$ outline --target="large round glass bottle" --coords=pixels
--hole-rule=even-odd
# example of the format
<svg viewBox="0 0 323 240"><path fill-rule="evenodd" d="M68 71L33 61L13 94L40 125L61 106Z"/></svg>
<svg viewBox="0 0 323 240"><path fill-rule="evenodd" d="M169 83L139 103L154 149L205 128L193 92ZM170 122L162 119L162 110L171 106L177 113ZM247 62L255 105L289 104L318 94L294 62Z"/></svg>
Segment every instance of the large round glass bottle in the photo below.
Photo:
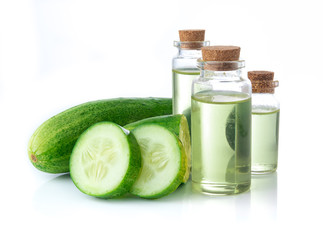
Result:
<svg viewBox="0 0 323 240"><path fill-rule="evenodd" d="M192 184L194 189L205 194L234 194L246 191L250 188L251 178L251 87L250 81L241 77L242 70L245 61L239 60L240 48L233 46L211 46L202 48L202 59L199 60L199 66L201 70L200 77L192 84Z"/></svg>

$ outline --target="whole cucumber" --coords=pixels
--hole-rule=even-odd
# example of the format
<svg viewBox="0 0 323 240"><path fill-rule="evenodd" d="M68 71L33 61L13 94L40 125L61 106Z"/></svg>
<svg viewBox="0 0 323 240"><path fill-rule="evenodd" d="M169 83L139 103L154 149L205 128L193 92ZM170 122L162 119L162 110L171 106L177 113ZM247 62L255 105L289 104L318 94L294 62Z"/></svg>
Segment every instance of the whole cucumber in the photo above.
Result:
<svg viewBox="0 0 323 240"><path fill-rule="evenodd" d="M142 119L156 116L172 114L172 100L169 98L117 98L115 99L110 99L94 101L81 104L66 110L54 116L46 121L40 126L36 130L29 140L28 149L28 155L33 165L39 170L50 173L62 173L69 172L69 161L71 153L75 143L80 135L93 124L103 121L110 121L118 124L122 126Z"/></svg>

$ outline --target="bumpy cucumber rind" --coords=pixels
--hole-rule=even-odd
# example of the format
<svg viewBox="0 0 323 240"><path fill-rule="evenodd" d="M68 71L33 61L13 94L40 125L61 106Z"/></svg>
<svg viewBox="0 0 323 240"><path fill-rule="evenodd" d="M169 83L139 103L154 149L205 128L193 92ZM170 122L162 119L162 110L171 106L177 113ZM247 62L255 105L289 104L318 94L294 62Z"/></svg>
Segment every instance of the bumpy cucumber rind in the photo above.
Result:
<svg viewBox="0 0 323 240"><path fill-rule="evenodd" d="M177 114L175 115L168 115L152 117L136 121L137 122L130 123L124 126L126 129L130 130L130 131L143 124L150 123L155 123L168 129L174 133L178 136L179 136L179 132L180 130L179 128L181 119L184 117L185 119L185 116L181 114Z"/></svg>
<svg viewBox="0 0 323 240"><path fill-rule="evenodd" d="M173 137L180 148L180 159L181 159L180 163L179 170L171 183L164 190L157 193L156 194L146 195L141 194L140 192L133 188L130 189L130 193L134 195L142 198L151 199L157 199L168 195L176 190L182 182L184 176L186 172L187 157L186 154L185 150L181 142L177 136L175 134L165 127L162 128L164 128L168 130ZM161 127L159 124L155 123L149 123L147 122L136 127L143 127L147 125L155 125Z"/></svg>
<svg viewBox="0 0 323 240"><path fill-rule="evenodd" d="M69 172L69 163L70 155L78 138L87 128L96 123L103 121L110 121L118 124L122 126L145 118L162 115L172 114L172 100L168 98L117 98L115 99L99 100L82 104L71 108L58 114L44 122L34 133L30 139L28 145L28 155L32 164L39 170L50 173L60 173Z"/></svg>
<svg viewBox="0 0 323 240"><path fill-rule="evenodd" d="M126 125L125 128L131 131L132 130L139 126L144 124L153 123L157 124L166 128L172 132L178 137L182 144L185 151L187 157L187 161L185 162L186 168L185 174L184 174L182 182L186 183L189 178L191 165L191 144L188 123L186 117L182 114L177 114L175 115L169 115L153 117L140 120Z"/></svg>
<svg viewBox="0 0 323 240"><path fill-rule="evenodd" d="M121 196L129 192L133 184L136 180L140 172L141 168L141 156L140 147L137 142L135 137L134 137L133 133L123 130L126 135L126 138L128 143L130 152L129 159L129 163L127 171L123 179L117 187L107 193L99 195L95 195L91 194L78 186L76 182L73 178L73 172L69 173L76 187L82 192L88 195L94 196L100 198L112 198ZM100 124L112 123L110 122L101 122L93 125L84 132L79 138L75 145L77 148L77 142L81 140L83 134L84 136L86 132L97 126ZM72 156L75 149L73 149L71 156ZM115 125L123 129L116 124ZM70 164L74 164L71 161Z"/></svg>

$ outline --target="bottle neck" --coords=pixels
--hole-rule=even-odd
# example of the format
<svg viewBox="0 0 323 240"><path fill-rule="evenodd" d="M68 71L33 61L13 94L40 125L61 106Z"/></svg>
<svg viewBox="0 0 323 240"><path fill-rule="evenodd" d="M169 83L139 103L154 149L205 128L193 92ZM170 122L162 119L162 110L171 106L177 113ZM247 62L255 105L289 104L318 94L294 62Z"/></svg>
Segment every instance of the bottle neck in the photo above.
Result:
<svg viewBox="0 0 323 240"><path fill-rule="evenodd" d="M252 106L253 112L271 112L280 109L280 104L278 100L276 98L274 94L275 93L252 93Z"/></svg>
<svg viewBox="0 0 323 240"><path fill-rule="evenodd" d="M217 71L205 69L201 69L200 76L209 80L212 79L212 80L229 81L241 80L242 69L231 70L227 71Z"/></svg>
<svg viewBox="0 0 323 240"><path fill-rule="evenodd" d="M185 58L195 58L197 59L202 57L202 54L201 49L187 49L183 48L185 49L179 47L178 50L178 56Z"/></svg>
<svg viewBox="0 0 323 240"><path fill-rule="evenodd" d="M252 90L254 94L258 94L256 93L263 94L274 94L275 90L275 88L279 86L279 81L275 80L252 80Z"/></svg>
<svg viewBox="0 0 323 240"><path fill-rule="evenodd" d="M183 57L194 58L199 58L202 56L201 52L201 48L205 46L209 46L211 42L207 41L188 41L184 42L178 41L174 41L174 46L177 47L178 51L178 55Z"/></svg>
<svg viewBox="0 0 323 240"><path fill-rule="evenodd" d="M201 70L201 77L206 79L208 80L213 79L211 80L229 81L233 81L240 80L241 78L242 70L245 66L244 61L240 60L241 61L204 61L200 58L198 61L198 66Z"/></svg>

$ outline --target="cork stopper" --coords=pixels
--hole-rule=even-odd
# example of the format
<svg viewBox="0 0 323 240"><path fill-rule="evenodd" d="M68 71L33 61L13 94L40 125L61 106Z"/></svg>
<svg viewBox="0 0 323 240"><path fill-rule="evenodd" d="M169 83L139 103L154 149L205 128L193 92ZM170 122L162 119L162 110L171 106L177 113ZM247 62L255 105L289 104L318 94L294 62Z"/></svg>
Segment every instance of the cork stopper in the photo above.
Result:
<svg viewBox="0 0 323 240"><path fill-rule="evenodd" d="M184 42L187 41L204 41L205 35L205 30L201 29L191 29L187 30L179 30L179 33L180 41Z"/></svg>
<svg viewBox="0 0 323 240"><path fill-rule="evenodd" d="M248 77L250 80L252 84L252 92L255 93L274 93L275 89L278 85L279 83L278 81L274 81L274 72L268 71L249 71L248 73Z"/></svg>
<svg viewBox="0 0 323 240"><path fill-rule="evenodd" d="M235 61L239 60L240 54L240 47L234 46L208 46L202 48L202 52L203 60L206 61Z"/></svg>
<svg viewBox="0 0 323 240"><path fill-rule="evenodd" d="M186 30L179 30L179 36L181 43L182 41L181 48L188 49L200 49L203 45L202 41L203 43L205 36L205 30L201 29L190 29Z"/></svg>
<svg viewBox="0 0 323 240"><path fill-rule="evenodd" d="M202 48L202 57L203 61L214 61L218 63L206 64L204 68L204 69L218 71L226 71L238 69L238 63L233 61L238 61L240 56L240 47L236 46L207 46Z"/></svg>

